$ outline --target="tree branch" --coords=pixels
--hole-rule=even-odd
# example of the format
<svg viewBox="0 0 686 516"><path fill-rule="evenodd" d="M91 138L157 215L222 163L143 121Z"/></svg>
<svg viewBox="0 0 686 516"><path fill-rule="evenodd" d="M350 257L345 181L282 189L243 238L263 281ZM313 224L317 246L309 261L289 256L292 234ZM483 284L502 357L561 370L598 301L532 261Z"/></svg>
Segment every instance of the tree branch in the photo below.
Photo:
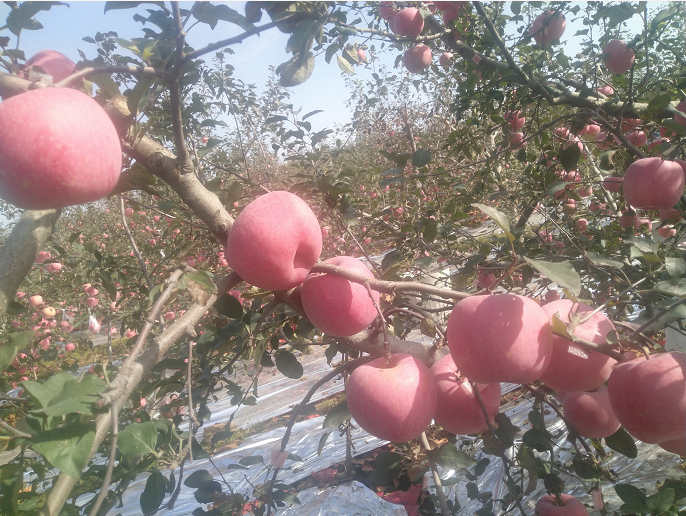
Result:
<svg viewBox="0 0 686 516"><path fill-rule="evenodd" d="M189 329L193 330L195 325L216 301L218 294L211 295L205 304L201 305L196 303L189 308L187 312L166 329L146 350L135 362L130 371L130 375L126 382L126 388L122 395L114 402L120 411L130 395L141 380L165 354L173 343L186 334ZM65 474L61 473L53 485L42 508L43 516L58 516L76 483L77 479ZM95 438L87 462L91 460L108 433L111 421L110 412L98 415L95 421L96 425ZM238 285L242 280L233 272L221 280L217 286L218 293L223 293Z"/></svg>
<svg viewBox="0 0 686 516"><path fill-rule="evenodd" d="M8 306L13 300L17 290L33 265L38 252L42 250L52 232L61 213L60 209L34 211L26 210L15 225L7 240L0 251L0 313L5 313Z"/></svg>

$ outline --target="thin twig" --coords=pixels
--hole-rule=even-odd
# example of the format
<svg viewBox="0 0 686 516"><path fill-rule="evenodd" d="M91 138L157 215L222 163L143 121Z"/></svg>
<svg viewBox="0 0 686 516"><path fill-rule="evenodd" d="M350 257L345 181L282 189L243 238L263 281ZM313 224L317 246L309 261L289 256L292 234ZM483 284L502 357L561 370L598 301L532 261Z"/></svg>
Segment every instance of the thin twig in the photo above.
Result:
<svg viewBox="0 0 686 516"><path fill-rule="evenodd" d="M189 433L188 437L189 461L193 461L192 443L193 433L193 425L198 423L194 413L194 410L192 398L192 371L193 349L192 343L189 339L188 344L189 349L188 353L187 368L187 385L188 397L189 419Z"/></svg>
<svg viewBox="0 0 686 516"><path fill-rule="evenodd" d="M0 419L0 428L1 428L14 435L17 437L30 439L33 436L20 430L10 425L4 421Z"/></svg>
<svg viewBox="0 0 686 516"><path fill-rule="evenodd" d="M655 322L662 317L675 308L682 304L686 303L686 297L678 300L671 304L667 307L656 314L652 317L645 323L635 330L633 332L629 337L632 338L642 333L647 329Z"/></svg>
<svg viewBox="0 0 686 516"><path fill-rule="evenodd" d="M84 68L54 84L55 87L67 87L79 80L88 76L96 74L105 74L110 75L116 73L124 73L136 76L152 76L161 78L170 83L173 78L171 73L151 67L147 67L119 65L107 66L90 67Z"/></svg>
<svg viewBox="0 0 686 516"><path fill-rule="evenodd" d="M372 290L370 286L369 282L365 282L364 286L366 287L368 294L379 317L382 328L383 334L383 346L386 359L388 364L391 359L391 349L388 337L387 323L382 311L378 303L374 297Z"/></svg>
<svg viewBox="0 0 686 516"><path fill-rule="evenodd" d="M441 480L438 470L435 463L432 459L429 459L429 463L431 468L438 498L441 509L441 516L450 516L450 512L448 508L445 493L443 492ZM427 452L432 451L425 432L422 432L421 437L421 441Z"/></svg>
<svg viewBox="0 0 686 516"><path fill-rule="evenodd" d="M96 516L103 502L109 493L109 486L111 482L117 448L118 434L118 413L116 405L112 404L110 408L112 423L112 438L110 446L110 451L107 468L100 491L89 513L89 516Z"/></svg>
<svg viewBox="0 0 686 516"><path fill-rule="evenodd" d="M505 455L505 450L501 446L501 441L497 439L492 425L490 416L489 416L486 408L479 391L478 386L475 382L470 382L471 386L476 398L479 403L488 427L489 432L498 449L499 454L504 466L506 475L513 486L515 483L511 475L508 458ZM520 499L516 498L516 504L522 515L522 516L526 516L526 513L522 507Z"/></svg>

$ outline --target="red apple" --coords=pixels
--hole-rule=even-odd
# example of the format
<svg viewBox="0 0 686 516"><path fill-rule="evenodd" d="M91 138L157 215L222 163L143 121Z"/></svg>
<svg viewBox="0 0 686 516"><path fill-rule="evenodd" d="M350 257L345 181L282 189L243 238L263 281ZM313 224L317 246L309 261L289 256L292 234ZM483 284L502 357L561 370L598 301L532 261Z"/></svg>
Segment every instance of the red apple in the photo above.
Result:
<svg viewBox="0 0 686 516"><path fill-rule="evenodd" d="M626 134L626 139L637 147L641 147L647 143L647 136L645 132L640 130L635 130Z"/></svg>
<svg viewBox="0 0 686 516"><path fill-rule="evenodd" d="M399 11L394 18L395 33L401 36L416 37L420 35L424 27L424 21L418 9L413 7L408 7Z"/></svg>
<svg viewBox="0 0 686 516"><path fill-rule="evenodd" d="M570 495L560 494L562 506L557 505L556 497L551 495L545 495L538 500L534 512L535 516L590 516L587 510L582 502Z"/></svg>
<svg viewBox="0 0 686 516"><path fill-rule="evenodd" d="M636 208L650 209L671 208L678 202L682 194L685 183L684 172L681 166L676 162L663 160L659 157L651 157L637 160L628 167L624 176L624 193L627 203Z"/></svg>
<svg viewBox="0 0 686 516"><path fill-rule="evenodd" d="M591 137L595 137L600 131L600 126L596 124L587 124L583 129L582 134L585 134Z"/></svg>
<svg viewBox="0 0 686 516"><path fill-rule="evenodd" d="M35 263L40 264L44 263L46 260L51 259L51 253L46 251L40 251L37 256L35 260Z"/></svg>
<svg viewBox="0 0 686 516"><path fill-rule="evenodd" d="M668 441L664 441L658 444L660 447L669 452L674 453L682 457L686 457L686 437L680 438Z"/></svg>
<svg viewBox="0 0 686 516"><path fill-rule="evenodd" d="M643 123L641 119L627 118L622 118L621 129L622 133L627 133L631 131L637 130Z"/></svg>
<svg viewBox="0 0 686 516"><path fill-rule="evenodd" d="M622 74L628 71L633 66L635 59L635 54L633 50L628 47L626 42L617 39L613 39L607 44L603 50L603 61L610 72L616 74Z"/></svg>
<svg viewBox="0 0 686 516"><path fill-rule="evenodd" d="M676 235L676 229L669 225L667 226L663 226L658 229L658 233L662 238L666 239Z"/></svg>
<svg viewBox="0 0 686 516"><path fill-rule="evenodd" d="M437 402L434 417L435 422L449 432L460 435L476 433L488 428L481 407L474 393L471 383L465 378L461 377L451 355L448 354L436 362L430 369L437 387ZM476 384L485 407L492 422L499 410L501 395L500 382L488 384Z"/></svg>
<svg viewBox="0 0 686 516"><path fill-rule="evenodd" d="M580 346L574 344L568 339L555 335L553 339L553 351L548 367L540 377L541 381L554 390L563 392L582 391L588 391L596 388L603 384L609 376L616 361L608 356L595 352L583 350ZM598 344L606 342L606 335L615 329L611 321L603 313L597 313L591 319L576 327L574 334L579 337ZM568 323L571 310L583 316L594 310L589 305L574 303L570 300L560 300L547 304L542 307L552 324L552 316L557 313L564 322Z"/></svg>
<svg viewBox="0 0 686 516"><path fill-rule="evenodd" d="M381 18L387 21L391 20L396 16L398 11L393 2L389 1L380 2L378 10L380 18Z"/></svg>
<svg viewBox="0 0 686 516"><path fill-rule="evenodd" d="M521 116L521 111L517 111L513 112L509 112L505 113L505 118L509 124L512 131L518 130L524 127L526 121L525 117Z"/></svg>
<svg viewBox="0 0 686 516"><path fill-rule="evenodd" d="M359 332L371 324L377 316L377 312L365 286L331 274L310 274L303 283L301 295L302 304L307 316L315 327L332 336L341 337L349 336ZM348 256L338 256L325 261L326 263L338 266L362 274L371 279L375 278L366 265L359 260ZM379 292L373 291L374 300L378 305L379 299Z"/></svg>
<svg viewBox="0 0 686 516"><path fill-rule="evenodd" d="M605 95L612 95L616 92L615 91L611 86L608 85L597 88L597 91Z"/></svg>
<svg viewBox="0 0 686 516"><path fill-rule="evenodd" d="M562 403L565 416L581 436L589 438L603 438L614 434L621 426L610 405L608 391L606 386L600 386L596 392L567 392Z"/></svg>
<svg viewBox="0 0 686 516"><path fill-rule="evenodd" d="M428 68L431 64L432 54L430 48L422 43L407 50L403 57L403 62L408 71L412 73L418 73Z"/></svg>
<svg viewBox="0 0 686 516"><path fill-rule="evenodd" d="M20 77L29 79L29 72L34 66L42 69L47 74L53 76L53 83L59 82L75 72L75 63L66 56L54 50L41 50L34 55L25 63L24 68L19 74Z"/></svg>
<svg viewBox="0 0 686 516"><path fill-rule="evenodd" d="M675 113L673 117L675 122L682 125L686 126L686 117L683 116ZM686 113L686 99L682 100L677 104L676 109L682 113Z"/></svg>
<svg viewBox="0 0 686 516"><path fill-rule="evenodd" d="M437 395L434 380L428 368L416 358L408 354L393 354L388 365L384 356L356 368L350 376L346 388L346 397L349 409L356 422L365 430L378 438L394 442L404 442L414 439L420 435L432 420L435 411Z"/></svg>
<svg viewBox="0 0 686 516"><path fill-rule="evenodd" d="M615 192L619 192L622 186L624 179L623 177L606 177L603 181L603 186L607 191L617 193Z"/></svg>
<svg viewBox="0 0 686 516"><path fill-rule="evenodd" d="M603 132L599 132L595 138L595 143L597 148L604 150L610 148L614 143L614 139L610 137L607 133Z"/></svg>
<svg viewBox="0 0 686 516"><path fill-rule="evenodd" d="M449 52L445 52L440 56L439 60L439 64L444 68L449 68L451 65L453 54Z"/></svg>
<svg viewBox="0 0 686 516"><path fill-rule="evenodd" d="M315 215L306 203L296 195L283 191L274 191L259 197L246 206L236 219L230 231L225 251L227 262L245 281L265 290L288 290L302 283L321 253L322 243L321 229Z"/></svg>
<svg viewBox="0 0 686 516"><path fill-rule="evenodd" d="M358 48L357 53L358 59L360 63L364 63L366 60L366 56L364 50L360 48Z"/></svg>
<svg viewBox="0 0 686 516"><path fill-rule="evenodd" d="M464 299L457 303L450 314L447 329L447 338L449 347L454 360L461 373L471 380L479 383L508 382L521 384L531 382L539 378L548 365L552 352L552 331L546 314L536 302L529 298L513 295L478 295Z"/></svg>
<svg viewBox="0 0 686 516"><path fill-rule="evenodd" d="M686 434L686 354L678 352L651 355L649 361L644 357L637 358L629 352L615 368L610 376L608 383L610 402L617 417L627 431L635 437L647 443L658 443L683 438Z"/></svg>
<svg viewBox="0 0 686 516"><path fill-rule="evenodd" d="M529 34L533 35L536 42L540 45L549 46L555 40L559 40L565 31L566 27L566 20L561 13L548 10L538 16L534 21L529 29Z"/></svg>
<svg viewBox="0 0 686 516"><path fill-rule="evenodd" d="M521 132L516 132L511 135L509 142L510 146L515 150L520 149L526 147L528 142L524 140L524 134Z"/></svg>
<svg viewBox="0 0 686 516"><path fill-rule="evenodd" d="M38 295L35 295L30 297L28 301L29 305L33 307L37 307L43 304L43 300L42 296Z"/></svg>
<svg viewBox="0 0 686 516"><path fill-rule="evenodd" d="M670 143L670 139L665 137L662 137L655 140L648 144L648 150L652 152L658 147L664 143Z"/></svg>
<svg viewBox="0 0 686 516"><path fill-rule="evenodd" d="M19 94L0 103L0 172L0 196L18 207L32 210L58 208L97 200L108 194L116 185L122 166L122 155L118 135L109 117L95 101L82 93L68 88L42 88Z"/></svg>

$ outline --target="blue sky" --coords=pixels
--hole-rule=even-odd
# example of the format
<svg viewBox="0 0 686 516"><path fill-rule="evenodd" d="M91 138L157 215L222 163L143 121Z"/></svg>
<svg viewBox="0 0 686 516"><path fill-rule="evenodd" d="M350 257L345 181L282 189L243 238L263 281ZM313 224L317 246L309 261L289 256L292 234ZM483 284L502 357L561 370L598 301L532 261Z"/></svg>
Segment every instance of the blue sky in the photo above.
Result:
<svg viewBox="0 0 686 516"><path fill-rule="evenodd" d="M41 31L22 31L20 47L25 51L27 58L42 49L54 49L66 55L76 62L80 60L78 49L83 50L89 58L95 56L95 46L81 40L85 36L93 37L96 32L116 31L121 39L129 39L142 36L142 23L133 21L132 16L138 12L147 17L146 9L156 9L153 5L142 5L136 8L104 12L104 2L78 1L69 3L69 7L57 6L48 11L40 12L35 18L45 26ZM349 95L335 59L328 65L321 54L317 59L312 77L303 84L289 89L295 110L302 106L304 113L321 108L324 112L310 119L314 130L330 127L335 123L347 123L352 115L343 105ZM232 47L236 53L227 57L227 61L235 67L235 76L246 82L256 84L261 91L268 78L270 65L277 66L292 56L284 51L288 37L274 28ZM198 24L189 32L188 41L195 48L239 34L242 29L227 22L220 22L212 31L207 24ZM371 77L371 69L359 66L355 69L361 78ZM244 2L227 2L229 6L242 14L244 10ZM0 8L0 20L4 21L10 9L2 2ZM193 2L181 2L182 8L190 8ZM266 14L260 23L269 21ZM205 57L210 60L214 53Z"/></svg>

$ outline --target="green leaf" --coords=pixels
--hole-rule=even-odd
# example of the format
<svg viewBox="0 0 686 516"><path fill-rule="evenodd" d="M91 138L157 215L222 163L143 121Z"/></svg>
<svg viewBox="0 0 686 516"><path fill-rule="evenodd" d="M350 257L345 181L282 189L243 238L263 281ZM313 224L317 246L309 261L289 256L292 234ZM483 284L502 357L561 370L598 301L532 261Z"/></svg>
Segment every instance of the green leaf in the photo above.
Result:
<svg viewBox="0 0 686 516"><path fill-rule="evenodd" d="M209 4L210 8L202 9L204 3L200 3L195 5L191 12L196 19L202 23L208 24L213 30L218 20L225 21L239 26L245 31L254 29L254 25L248 22L245 17L233 9L224 4L216 5Z"/></svg>
<svg viewBox="0 0 686 516"><path fill-rule="evenodd" d="M333 429L332 431L327 432L321 436L318 447L317 452L318 456L321 457L322 452L327 441L329 436L333 433Z"/></svg>
<svg viewBox="0 0 686 516"><path fill-rule="evenodd" d="M35 331L22 331L24 332L13 333L9 334L8 341L7 343L0 346L0 374L4 372L7 368L14 360L20 350L23 349L28 348L34 335Z"/></svg>
<svg viewBox="0 0 686 516"><path fill-rule="evenodd" d="M529 259L528 257L523 257L528 263L549 279L563 287L568 289L576 295L580 295L581 287L581 280L580 276L574 268L569 262L555 262L555 263Z"/></svg>
<svg viewBox="0 0 686 516"><path fill-rule="evenodd" d="M432 161L432 154L430 150L426 149L417 149L417 151L413 153L412 158L412 163L415 167L420 168L428 164Z"/></svg>
<svg viewBox="0 0 686 516"><path fill-rule="evenodd" d="M274 490L272 494L272 500L285 503L296 504L300 505L301 503L295 494L282 490Z"/></svg>
<svg viewBox="0 0 686 516"><path fill-rule="evenodd" d="M608 18L609 20L608 28L612 28L621 23L631 18L635 12L634 8L629 3L622 3L613 5L600 10L592 17L596 20L603 18Z"/></svg>
<svg viewBox="0 0 686 516"><path fill-rule="evenodd" d="M686 272L686 261L682 258L665 257L665 263L666 269L670 276L683 276Z"/></svg>
<svg viewBox="0 0 686 516"><path fill-rule="evenodd" d="M629 484L616 484L614 487L616 493L622 501L626 503L645 504L647 496L641 490L634 486Z"/></svg>
<svg viewBox="0 0 686 516"><path fill-rule="evenodd" d="M569 172L576 170L579 159L581 155L581 152L578 145L574 144L561 151L558 155L558 160L563 166L566 171Z"/></svg>
<svg viewBox="0 0 686 516"><path fill-rule="evenodd" d="M128 426L119 434L118 443L118 448L121 453L128 457L136 457L145 455L149 453L154 453L157 441L157 430L153 422L146 422L144 423L135 423Z"/></svg>
<svg viewBox="0 0 686 516"><path fill-rule="evenodd" d="M431 316L422 319L420 326L420 331L422 334L433 338L436 334L436 326L435 322Z"/></svg>
<svg viewBox="0 0 686 516"><path fill-rule="evenodd" d="M502 213L496 209L486 205L477 203L471 204L480 210L491 218L505 233L510 242L514 242L515 238L511 233L509 221L505 214Z"/></svg>
<svg viewBox="0 0 686 516"><path fill-rule="evenodd" d="M675 494L674 489L668 488L660 491L648 497L646 501L646 504L653 514L660 514L668 511L674 502Z"/></svg>
<svg viewBox="0 0 686 516"><path fill-rule="evenodd" d="M220 314L233 319L239 319L243 317L243 307L237 298L227 293L218 298L213 306Z"/></svg>
<svg viewBox="0 0 686 516"><path fill-rule="evenodd" d="M343 58L339 55L337 55L337 63L339 67L343 72L347 74L352 75L356 73L355 71L347 60Z"/></svg>
<svg viewBox="0 0 686 516"><path fill-rule="evenodd" d="M30 30L38 30L43 28L42 24L33 18L37 14L43 10L48 11L52 6L59 5L69 5L61 2L45 2L27 1L12 9L6 19L6 27L18 37L23 29Z"/></svg>
<svg viewBox="0 0 686 516"><path fill-rule="evenodd" d="M255 456L250 456L244 457L239 460L239 464L245 466L249 466L258 464L262 464L264 462L262 456L257 455Z"/></svg>
<svg viewBox="0 0 686 516"><path fill-rule="evenodd" d="M522 438L523 443L533 449L540 452L551 451L553 447L552 434L545 430L541 430L537 428L533 428L524 433Z"/></svg>
<svg viewBox="0 0 686 516"><path fill-rule="evenodd" d="M622 428L620 428L617 432L605 438L605 442L608 447L630 458L637 458L637 448L633 437Z"/></svg>
<svg viewBox="0 0 686 516"><path fill-rule="evenodd" d="M608 258L600 254L592 252L587 252L586 256L593 264L597 265L608 266L618 268L622 268L625 264L622 262Z"/></svg>
<svg viewBox="0 0 686 516"><path fill-rule="evenodd" d="M214 480L212 476L208 470L202 469L193 472L184 482L184 486L195 489L199 488L206 482Z"/></svg>
<svg viewBox="0 0 686 516"><path fill-rule="evenodd" d="M544 418L542 414L539 410L533 410L528 413L528 418L533 427L538 430L545 431L545 425Z"/></svg>
<svg viewBox="0 0 686 516"><path fill-rule="evenodd" d="M276 72L280 77L280 85L286 87L290 87L298 85L304 82L311 76L315 62L313 53L309 50L304 53L297 53L293 58L277 67Z"/></svg>
<svg viewBox="0 0 686 516"><path fill-rule="evenodd" d="M668 106L671 102L671 95L668 93L662 93L652 98L649 102L648 106L648 110L651 114L656 115L662 110Z"/></svg>
<svg viewBox="0 0 686 516"><path fill-rule="evenodd" d="M445 444L428 452L429 458L442 467L453 469L466 469L474 465L476 461L463 451L456 448L455 444L445 443Z"/></svg>
<svg viewBox="0 0 686 516"><path fill-rule="evenodd" d="M508 447L511 447L514 443L514 439L518 428L514 425L512 423L509 417L504 413L498 413L495 417L495 423L499 426L495 431L496 436Z"/></svg>
<svg viewBox="0 0 686 516"><path fill-rule="evenodd" d="M214 138L209 139L204 147L197 149L197 154L199 159L202 159L204 157L216 147L222 143L222 140Z"/></svg>
<svg viewBox="0 0 686 516"><path fill-rule="evenodd" d="M553 183L546 189L545 196L553 198L555 194L559 192L560 191L565 189L568 182L566 181L558 181Z"/></svg>
<svg viewBox="0 0 686 516"><path fill-rule="evenodd" d="M330 428L334 429L338 428L344 422L352 417L348 407L347 400L343 400L329 411L322 425L323 428Z"/></svg>
<svg viewBox="0 0 686 516"><path fill-rule="evenodd" d="M332 58L340 48L339 44L337 43L333 43L327 47L325 54L325 60L329 65L330 63Z"/></svg>
<svg viewBox="0 0 686 516"><path fill-rule="evenodd" d="M48 379L43 385L36 382L26 381L21 383L24 388L34 400L34 402L42 408L47 407L52 397L61 392L63 387L64 383L75 380L72 374L66 372L62 372Z"/></svg>
<svg viewBox="0 0 686 516"><path fill-rule="evenodd" d="M655 290L661 291L669 294L678 296L682 296L686 295L686 279L682 277L678 278L672 278L658 282L655 286Z"/></svg>
<svg viewBox="0 0 686 516"><path fill-rule="evenodd" d="M160 471L153 467L151 475L148 478L143 492L141 493L140 500L140 505L143 515L147 515L157 510L164 499L166 491L166 480Z"/></svg>
<svg viewBox="0 0 686 516"><path fill-rule="evenodd" d="M297 379L303 376L303 366L291 352L284 350L278 350L275 355L276 368L285 376L289 378Z"/></svg>
<svg viewBox="0 0 686 516"><path fill-rule="evenodd" d="M601 467L597 464L592 462L591 458L583 458L579 456L575 456L572 461L572 465L574 470L577 475L584 479L599 479L603 477L604 473Z"/></svg>
<svg viewBox="0 0 686 516"><path fill-rule="evenodd" d="M42 432L34 436L31 448L42 455L54 466L64 473L74 478L78 479L86 465L95 437L95 424L90 422L85 424L73 424Z"/></svg>
<svg viewBox="0 0 686 516"><path fill-rule="evenodd" d="M96 395L103 391L107 384L95 374L86 374L79 383L73 378L63 384L61 391L51 398L47 406L31 412L43 413L49 416L60 416L75 412L86 414L90 414L93 403L97 400Z"/></svg>
<svg viewBox="0 0 686 516"><path fill-rule="evenodd" d="M402 456L396 453L387 451L382 451L376 456L374 470L369 475L369 480L377 484L385 484L395 479L400 475Z"/></svg>

